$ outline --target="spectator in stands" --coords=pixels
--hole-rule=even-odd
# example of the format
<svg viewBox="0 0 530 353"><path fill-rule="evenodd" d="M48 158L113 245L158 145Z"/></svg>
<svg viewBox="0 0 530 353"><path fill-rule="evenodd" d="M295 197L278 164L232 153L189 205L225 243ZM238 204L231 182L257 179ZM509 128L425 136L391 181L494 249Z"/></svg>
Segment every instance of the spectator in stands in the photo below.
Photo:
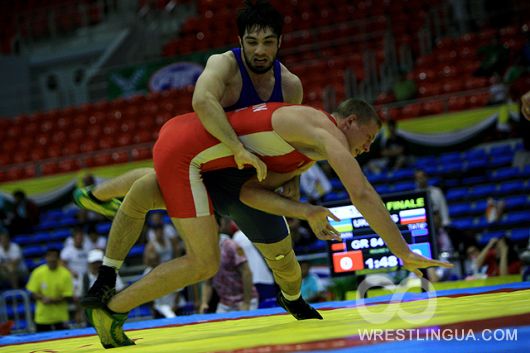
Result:
<svg viewBox="0 0 530 353"><path fill-rule="evenodd" d="M378 174L385 170L397 170L406 165L407 159L407 142L401 137L397 135L397 123L393 120L387 120L387 134L383 136L380 141L381 145L380 154L380 158L370 160L367 165L368 170L374 173Z"/></svg>
<svg viewBox="0 0 530 353"><path fill-rule="evenodd" d="M329 193L332 189L331 183L318 164L317 162L313 166L303 173L300 177L300 190L308 197L308 202L312 203L316 203L320 202L325 195ZM295 198L299 200L299 197Z"/></svg>
<svg viewBox="0 0 530 353"><path fill-rule="evenodd" d="M168 240L173 248L173 257L177 257L181 255L184 251L184 245L175 228L172 224L165 223L163 217L163 213L159 212L154 212L149 216L147 235L147 241L154 241L156 237L155 232L155 228L162 228L162 232L164 236L164 238Z"/></svg>
<svg viewBox="0 0 530 353"><path fill-rule="evenodd" d="M90 250L95 249L99 249L103 250L105 249L107 240L106 237L102 236L97 233L97 231L96 227L94 223L89 223L87 231L88 235L85 240L85 242Z"/></svg>
<svg viewBox="0 0 530 353"><path fill-rule="evenodd" d="M407 73L404 71L400 71L398 77L392 87L393 93L397 101L403 101L412 99L416 97L417 91L417 87L415 81L407 78Z"/></svg>
<svg viewBox="0 0 530 353"><path fill-rule="evenodd" d="M457 265L456 261L451 261L456 259L457 255L451 239L450 234L447 228L443 226L441 215L439 211L433 211L433 224L435 233L435 239L439 255L438 259L440 260L452 262L454 266ZM455 266L451 269L447 268L427 268L427 274L430 281L435 282L445 281L453 279Z"/></svg>
<svg viewBox="0 0 530 353"><path fill-rule="evenodd" d="M495 73L490 80L491 82L490 89L489 87L490 97L489 104L494 105L499 104L506 103L508 96L508 88L504 82L499 74Z"/></svg>
<svg viewBox="0 0 530 353"><path fill-rule="evenodd" d="M81 279L88 269L88 253L90 250L85 241L85 235L81 227L75 227L73 231L73 242L63 248L60 254L60 258L67 269L69 269L73 276L76 293L81 284Z"/></svg>
<svg viewBox="0 0 530 353"><path fill-rule="evenodd" d="M509 49L501 43L500 35L497 32L489 44L482 46L477 50L477 54L481 61L480 66L474 74L477 76L484 76L489 77L496 73L496 74L503 75L508 63L509 57Z"/></svg>
<svg viewBox="0 0 530 353"><path fill-rule="evenodd" d="M293 243L295 247L305 246L309 245L313 243L317 240L316 236L313 234L311 230L304 226L301 220L294 218L286 218L290 230Z"/></svg>
<svg viewBox="0 0 530 353"><path fill-rule="evenodd" d="M14 289L19 288L21 280L27 275L27 268L24 261L20 247L15 243L11 241L8 231L4 227L0 226L0 283L4 289L9 286Z"/></svg>
<svg viewBox="0 0 530 353"><path fill-rule="evenodd" d="M468 247L468 257L471 262L472 278L479 276L495 276L513 274L519 274L521 271L521 262L517 254L506 238L502 237L500 238L492 238L484 248L480 250L475 246Z"/></svg>
<svg viewBox="0 0 530 353"><path fill-rule="evenodd" d="M215 276L211 279L203 282L202 291L202 299L199 311L202 313L207 312L212 286L219 296L219 301L216 312L221 313L243 310L250 310L257 309L258 305L258 299L257 292L252 282L252 274L246 257L244 252L231 238L228 234L230 231L230 221L226 218L221 218L219 223L220 236L221 260L219 270Z"/></svg>
<svg viewBox="0 0 530 353"><path fill-rule="evenodd" d="M152 303L152 309L153 309L155 318L172 318L176 316L175 312L176 306L176 302L181 289L177 290L177 291L169 293L161 297L155 299ZM146 267L143 273L143 276L147 275L150 272L162 262L161 257L157 251L147 250L144 253L144 262Z"/></svg>
<svg viewBox="0 0 530 353"><path fill-rule="evenodd" d="M310 272L311 267L311 263L308 261L300 261L300 263L302 274L302 281L301 292L303 297L309 302L315 302L324 300L324 289L320 279L317 275Z"/></svg>
<svg viewBox="0 0 530 353"><path fill-rule="evenodd" d="M423 189L427 190L430 198L433 212L438 212L440 215L443 228L444 227L448 227L451 223L449 212L446 200L442 190L440 188L433 185L429 185L428 181L428 177L426 173L422 170L416 170L415 173L416 190L420 190Z"/></svg>
<svg viewBox="0 0 530 353"><path fill-rule="evenodd" d="M232 236L232 240L243 250L252 274L252 281L258 293L259 302L260 306L268 300L275 299L277 294L277 288L274 282L274 279L272 274L261 254L241 230L237 230Z"/></svg>
<svg viewBox="0 0 530 353"><path fill-rule="evenodd" d="M65 329L66 325L65 323L69 321L68 303L73 294L73 283L71 273L59 263L59 251L55 249L48 249L45 256L46 263L36 268L31 274L26 289L31 292L32 296L36 301L35 319L36 327L38 332Z"/></svg>
<svg viewBox="0 0 530 353"><path fill-rule="evenodd" d="M10 233L13 235L27 233L31 233L34 226L38 225L40 217L40 212L38 206L30 199L28 198L23 190L18 190L13 193L14 200L13 211L13 217L10 224Z"/></svg>
<svg viewBox="0 0 530 353"><path fill-rule="evenodd" d="M178 248L175 247L175 243L170 240L165 234L163 225L158 224L151 227L154 235L154 239L149 239L145 248L144 253L144 263L148 264L147 258L151 258L153 253L156 253L158 257L160 262L166 262L174 258L178 252Z"/></svg>
<svg viewBox="0 0 530 353"><path fill-rule="evenodd" d="M488 223L495 223L500 220L504 212L505 202L502 200L498 201L491 197L490 196L487 200L487 204L485 212L485 216Z"/></svg>

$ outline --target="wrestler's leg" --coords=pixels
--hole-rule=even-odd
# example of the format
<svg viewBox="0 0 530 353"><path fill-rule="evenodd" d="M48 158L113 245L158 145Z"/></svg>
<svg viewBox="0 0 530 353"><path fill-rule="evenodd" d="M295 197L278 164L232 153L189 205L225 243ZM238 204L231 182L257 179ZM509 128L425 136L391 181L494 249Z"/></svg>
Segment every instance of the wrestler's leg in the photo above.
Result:
<svg viewBox="0 0 530 353"><path fill-rule="evenodd" d="M105 254L105 258L123 262L128 253L140 236L145 220L145 216L149 210L165 208L165 204L156 179L156 175L153 169L143 171L146 173L133 183L114 219L111 228ZM112 266L118 269L119 266Z"/></svg>
<svg viewBox="0 0 530 353"><path fill-rule="evenodd" d="M187 251L186 255L161 264L155 268L147 275L112 298L108 305L109 309L115 312L126 312L144 303L149 302L159 297L183 287L193 284L211 277L217 272L220 261L220 254L217 223L214 216L205 216L197 218L171 219L185 243Z"/></svg>
<svg viewBox="0 0 530 353"><path fill-rule="evenodd" d="M285 297L290 300L296 300L300 295L300 291L302 279L301 274L301 269L294 252L292 248L292 240L290 235L278 242L270 244L260 243L253 243L263 256L272 272L276 282L280 288L284 296Z"/></svg>
<svg viewBox="0 0 530 353"><path fill-rule="evenodd" d="M91 191L93 196L97 199L101 201L106 201L110 200L114 198L120 198L125 196L135 182L142 177L154 171L154 168L138 168L129 171L114 178L107 180L100 184L95 186Z"/></svg>

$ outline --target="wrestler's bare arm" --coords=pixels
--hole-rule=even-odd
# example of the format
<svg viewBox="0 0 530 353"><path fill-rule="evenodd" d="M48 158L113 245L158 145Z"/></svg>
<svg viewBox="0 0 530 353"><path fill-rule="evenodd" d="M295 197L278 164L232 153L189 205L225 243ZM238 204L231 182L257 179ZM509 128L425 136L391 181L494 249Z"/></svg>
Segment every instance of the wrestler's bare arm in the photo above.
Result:
<svg viewBox="0 0 530 353"><path fill-rule="evenodd" d="M328 217L338 220L327 208L304 203L284 197L274 191L285 182L294 178L307 169L311 164L306 167L291 173L281 174L269 172L266 179L260 183L255 177L251 179L244 184L240 192L240 200L250 207L255 208L273 214L306 220L317 237L323 240L340 240L339 232L330 225L328 221Z"/></svg>
<svg viewBox="0 0 530 353"><path fill-rule="evenodd" d="M206 130L229 148L233 152L235 161L240 169L246 164L252 165L257 171L258 177L261 181L266 175L267 167L258 157L247 151L238 138L234 130L230 124L223 109L220 102L227 87L227 83L237 69L237 65L234 66L234 58L226 54L212 55L209 59L203 72L200 76L196 84L192 101L193 108Z"/></svg>

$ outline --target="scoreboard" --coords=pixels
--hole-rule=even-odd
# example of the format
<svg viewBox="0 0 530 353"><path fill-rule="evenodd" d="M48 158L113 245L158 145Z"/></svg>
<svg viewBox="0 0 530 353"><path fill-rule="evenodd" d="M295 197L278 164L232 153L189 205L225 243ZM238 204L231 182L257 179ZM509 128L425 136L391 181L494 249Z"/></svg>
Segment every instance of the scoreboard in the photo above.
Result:
<svg viewBox="0 0 530 353"><path fill-rule="evenodd" d="M337 276L355 273L364 274L393 271L398 269L402 264L400 260L390 252L383 239L371 229L367 222L357 209L348 201L327 205L331 212L341 219L340 221L330 220L330 224L341 233L342 241L328 241L328 251L332 275ZM386 195L382 197L383 201L391 216L411 250L429 258L436 257L435 244L428 197L426 191L415 191L403 193Z"/></svg>

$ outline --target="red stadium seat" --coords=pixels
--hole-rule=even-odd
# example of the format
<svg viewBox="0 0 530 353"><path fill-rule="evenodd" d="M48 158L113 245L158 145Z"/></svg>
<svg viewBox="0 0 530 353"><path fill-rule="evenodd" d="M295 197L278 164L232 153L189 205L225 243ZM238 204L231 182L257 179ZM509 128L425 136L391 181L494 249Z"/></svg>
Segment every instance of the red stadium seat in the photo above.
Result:
<svg viewBox="0 0 530 353"><path fill-rule="evenodd" d="M144 147L142 148L136 148L132 149L131 154L132 159L135 161L149 159L153 158L152 157L152 149L149 147Z"/></svg>
<svg viewBox="0 0 530 353"><path fill-rule="evenodd" d="M402 109L402 114L404 119L407 119L417 117L421 115L422 115L423 111L422 110L422 105L418 103L414 103L406 106Z"/></svg>
<svg viewBox="0 0 530 353"><path fill-rule="evenodd" d="M464 96L458 96L456 97L450 97L448 103L448 107L449 111L460 111L466 109L466 97Z"/></svg>
<svg viewBox="0 0 530 353"><path fill-rule="evenodd" d="M439 100L433 100L435 101L430 101L423 103L423 108L422 106L423 114L426 115L434 115L443 113L445 110L444 102Z"/></svg>

